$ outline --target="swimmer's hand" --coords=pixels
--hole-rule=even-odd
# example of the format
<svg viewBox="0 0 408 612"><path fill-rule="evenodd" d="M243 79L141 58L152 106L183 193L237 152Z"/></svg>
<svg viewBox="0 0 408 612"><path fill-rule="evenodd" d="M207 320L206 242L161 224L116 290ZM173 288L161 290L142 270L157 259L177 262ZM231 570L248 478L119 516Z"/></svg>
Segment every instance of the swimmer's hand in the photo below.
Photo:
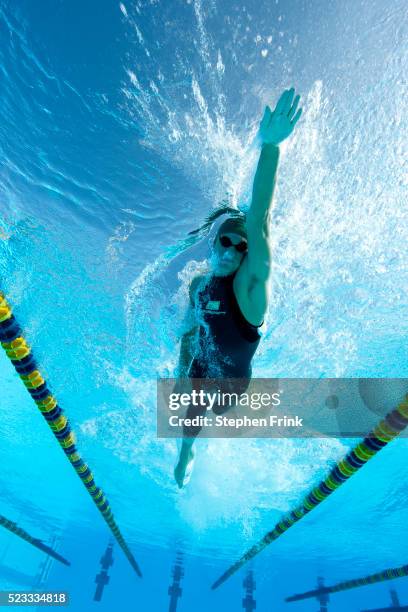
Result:
<svg viewBox="0 0 408 612"><path fill-rule="evenodd" d="M288 137L292 132L296 124L300 117L302 112L301 108L297 109L300 98L299 94L294 97L295 92L293 87L289 90L285 90L279 100L273 113L268 105L266 106L263 118L261 119L259 134L262 144L271 144L278 145Z"/></svg>

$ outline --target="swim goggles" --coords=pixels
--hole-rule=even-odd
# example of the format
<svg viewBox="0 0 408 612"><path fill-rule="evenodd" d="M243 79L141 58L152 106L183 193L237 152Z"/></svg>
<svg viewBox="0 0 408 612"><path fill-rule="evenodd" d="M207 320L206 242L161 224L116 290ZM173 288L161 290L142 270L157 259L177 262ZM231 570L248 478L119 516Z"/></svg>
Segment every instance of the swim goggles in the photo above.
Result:
<svg viewBox="0 0 408 612"><path fill-rule="evenodd" d="M237 244L232 243L232 242L228 236L221 235L219 238L220 243L222 247L227 248L234 247L238 253L243 253L248 250L247 249L247 242L248 241L244 240L241 241Z"/></svg>

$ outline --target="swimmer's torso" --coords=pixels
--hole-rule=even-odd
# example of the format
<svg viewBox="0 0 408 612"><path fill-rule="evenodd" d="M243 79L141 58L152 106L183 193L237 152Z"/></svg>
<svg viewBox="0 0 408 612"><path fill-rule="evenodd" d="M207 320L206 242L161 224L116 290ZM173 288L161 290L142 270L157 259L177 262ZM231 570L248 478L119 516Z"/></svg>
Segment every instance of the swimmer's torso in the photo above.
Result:
<svg viewBox="0 0 408 612"><path fill-rule="evenodd" d="M223 277L213 276L204 278L198 287L195 297L195 304L196 316L199 323L199 329L196 354L190 368L190 376L194 378L215 377L224 377L239 378L251 375L251 361L260 341L259 328L249 323L242 314L233 291L233 281L235 274Z"/></svg>

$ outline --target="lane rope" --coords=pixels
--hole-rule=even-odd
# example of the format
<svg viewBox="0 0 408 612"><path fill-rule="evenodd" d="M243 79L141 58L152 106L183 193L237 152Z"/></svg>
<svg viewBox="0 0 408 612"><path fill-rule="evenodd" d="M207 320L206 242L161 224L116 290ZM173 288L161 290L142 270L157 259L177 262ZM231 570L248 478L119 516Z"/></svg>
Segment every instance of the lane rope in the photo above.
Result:
<svg viewBox="0 0 408 612"><path fill-rule="evenodd" d="M303 593L291 596L285 599L286 602L291 602L305 599L315 597L321 594L328 594L350 589L356 588L367 585L403 577L408 576L408 564L400 567L388 569L378 573L372 574L362 578L344 581L332 586L324 587Z"/></svg>
<svg viewBox="0 0 408 612"><path fill-rule="evenodd" d="M71 565L70 562L60 555L50 547L41 540L37 538L32 537L29 533L19 526L14 522L8 519L2 515L0 515L0 525L7 529L22 539L26 541L35 547L41 550L55 559L66 565Z"/></svg>
<svg viewBox="0 0 408 612"><path fill-rule="evenodd" d="M259 542L252 547L235 563L211 585L214 590L223 583L245 564L253 558L316 507L350 478L374 456L403 431L408 426L408 394L406 394L402 402L392 411L358 444L339 462L333 467L328 476L307 495L301 504L282 518L273 529L266 534Z"/></svg>
<svg viewBox="0 0 408 612"><path fill-rule="evenodd" d="M21 329L13 314L12 310L3 293L0 292L0 341L2 346L26 388L43 416L66 456L93 500L126 556L132 567L140 578L142 576L141 571L121 533L116 523L108 501L102 489L96 485L92 471L82 458L76 446L76 439L67 417L48 388L47 384L41 374L30 347L24 337Z"/></svg>

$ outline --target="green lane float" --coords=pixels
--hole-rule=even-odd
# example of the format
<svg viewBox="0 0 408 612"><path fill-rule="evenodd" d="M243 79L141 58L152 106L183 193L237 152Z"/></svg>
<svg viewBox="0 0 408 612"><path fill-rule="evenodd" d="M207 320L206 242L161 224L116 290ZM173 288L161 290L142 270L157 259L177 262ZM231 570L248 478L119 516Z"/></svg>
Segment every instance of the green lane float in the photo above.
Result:
<svg viewBox="0 0 408 612"><path fill-rule="evenodd" d="M82 459L75 445L76 441L68 420L63 411L50 391L38 368L30 348L23 336L22 331L13 314L10 306L2 293L0 291L0 342L8 357L11 361L19 376L28 391L45 419L70 463L75 470L119 544L136 573L141 577L142 575L139 567L124 539L114 519L112 511L103 491L95 483L93 474L89 467Z"/></svg>
<svg viewBox="0 0 408 612"><path fill-rule="evenodd" d="M303 593L291 596L285 599L286 602L292 602L314 597L315 597L321 594L329 594L350 589L352 589L376 583L395 579L408 576L408 565L404 565L400 567L388 569L362 578L345 581L332 586L324 587Z"/></svg>
<svg viewBox="0 0 408 612"><path fill-rule="evenodd" d="M70 562L60 555L50 547L37 538L33 538L30 534L20 527L14 522L8 519L2 515L0 515L0 525L7 529L22 539L44 552L58 561L66 565L71 565Z"/></svg>
<svg viewBox="0 0 408 612"><path fill-rule="evenodd" d="M402 402L381 421L366 438L350 451L343 460L336 464L329 474L327 478L311 491L300 505L283 517L283 519L256 544L251 548L235 563L211 586L213 590L224 582L234 573L249 561L322 502L370 460L375 455L406 428L408 424L408 393Z"/></svg>

